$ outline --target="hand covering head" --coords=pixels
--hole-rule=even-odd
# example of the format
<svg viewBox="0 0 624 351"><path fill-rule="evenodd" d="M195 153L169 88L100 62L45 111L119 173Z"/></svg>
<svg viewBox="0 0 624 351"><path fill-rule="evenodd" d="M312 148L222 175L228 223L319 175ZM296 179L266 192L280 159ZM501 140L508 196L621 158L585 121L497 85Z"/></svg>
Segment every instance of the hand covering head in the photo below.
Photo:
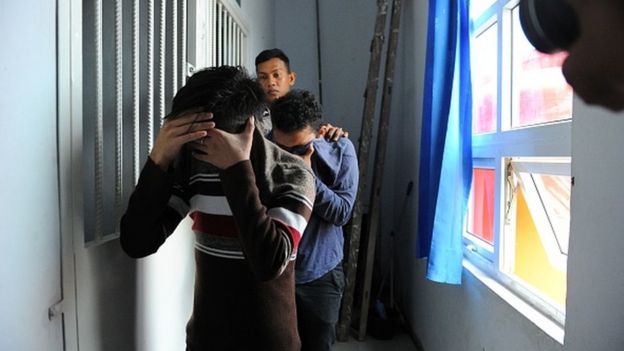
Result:
<svg viewBox="0 0 624 351"><path fill-rule="evenodd" d="M263 89L254 81L250 78L244 68L231 66L219 66L198 71L188 79L186 85L179 90L173 100L171 112L167 118L174 118L186 112L196 112L201 111L212 112L216 128L232 133L241 133L249 117L254 116L256 121L256 127L260 129L263 134L267 127L264 114L267 109L265 102Z"/></svg>

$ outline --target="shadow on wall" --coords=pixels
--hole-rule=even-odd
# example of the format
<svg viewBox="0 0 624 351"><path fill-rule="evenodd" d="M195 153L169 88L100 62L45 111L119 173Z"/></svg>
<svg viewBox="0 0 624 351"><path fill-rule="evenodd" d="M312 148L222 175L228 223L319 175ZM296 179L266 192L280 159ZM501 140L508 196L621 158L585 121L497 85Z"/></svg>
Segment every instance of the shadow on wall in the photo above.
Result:
<svg viewBox="0 0 624 351"><path fill-rule="evenodd" d="M77 263L78 281L77 293L78 303L78 328L80 349L91 350L101 350L136 351L136 338L137 274L137 262L127 257L120 247L118 240L113 240L102 244L81 250Z"/></svg>

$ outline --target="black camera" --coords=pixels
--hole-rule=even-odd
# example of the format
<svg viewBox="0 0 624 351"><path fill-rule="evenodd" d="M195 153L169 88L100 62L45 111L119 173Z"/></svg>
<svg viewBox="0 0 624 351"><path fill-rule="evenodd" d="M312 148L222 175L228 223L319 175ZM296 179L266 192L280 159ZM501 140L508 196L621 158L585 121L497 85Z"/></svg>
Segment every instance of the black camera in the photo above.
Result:
<svg viewBox="0 0 624 351"><path fill-rule="evenodd" d="M519 4L519 10L520 20L524 33L531 44L539 51L545 53L552 53L560 51L566 51L578 39L580 32L580 27L577 14L567 2L566 0L521 0Z"/></svg>

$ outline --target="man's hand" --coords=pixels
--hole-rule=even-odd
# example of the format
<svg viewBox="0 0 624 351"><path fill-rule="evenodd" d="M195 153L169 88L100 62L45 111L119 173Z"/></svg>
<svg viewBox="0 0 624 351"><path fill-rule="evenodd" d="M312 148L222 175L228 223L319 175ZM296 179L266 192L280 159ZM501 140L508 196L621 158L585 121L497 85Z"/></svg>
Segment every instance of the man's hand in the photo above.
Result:
<svg viewBox="0 0 624 351"><path fill-rule="evenodd" d="M243 132L238 134L233 134L214 128L207 131L206 137L194 142L193 145L195 150L194 157L199 160L209 163L221 169L226 169L235 164L241 161L249 159L253 140L253 132L255 128L254 117L252 116L248 121Z"/></svg>
<svg viewBox="0 0 624 351"><path fill-rule="evenodd" d="M313 143L310 143L308 148L304 154L300 155L306 165L310 168L311 168L311 157L315 151Z"/></svg>
<svg viewBox="0 0 624 351"><path fill-rule="evenodd" d="M162 126L158 135L154 146L150 154L151 160L163 170L166 171L184 144L190 142L200 139L206 136L208 130L214 129L215 123L211 121L212 117L211 113L200 112L198 113L189 113L173 119L166 120Z"/></svg>
<svg viewBox="0 0 624 351"><path fill-rule="evenodd" d="M343 137L348 138L349 134L348 131L344 131L342 128L334 126L328 123L323 125L322 125L319 130L319 135L323 137L328 140L336 141L341 137Z"/></svg>

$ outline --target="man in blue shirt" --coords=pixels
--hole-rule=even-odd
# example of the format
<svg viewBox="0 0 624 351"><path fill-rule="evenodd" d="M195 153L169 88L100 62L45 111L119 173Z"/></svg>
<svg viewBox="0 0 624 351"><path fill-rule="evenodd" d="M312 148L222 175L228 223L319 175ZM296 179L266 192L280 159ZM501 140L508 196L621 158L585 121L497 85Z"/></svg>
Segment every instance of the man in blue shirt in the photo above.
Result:
<svg viewBox="0 0 624 351"><path fill-rule="evenodd" d="M336 141L330 141L318 136L318 131L322 121L321 109L311 92L294 90L284 96L273 101L271 108L271 117L273 125L272 137L274 142L284 149L294 154L300 155L316 174L316 198L312 214L300 243L295 268L297 314L299 331L302 343L302 350L330 350L335 340L335 326L337 322L344 285L344 278L342 264L344 241L342 226L347 223L350 218L356 197L359 177L357 159L354 147L348 138L340 138Z"/></svg>

